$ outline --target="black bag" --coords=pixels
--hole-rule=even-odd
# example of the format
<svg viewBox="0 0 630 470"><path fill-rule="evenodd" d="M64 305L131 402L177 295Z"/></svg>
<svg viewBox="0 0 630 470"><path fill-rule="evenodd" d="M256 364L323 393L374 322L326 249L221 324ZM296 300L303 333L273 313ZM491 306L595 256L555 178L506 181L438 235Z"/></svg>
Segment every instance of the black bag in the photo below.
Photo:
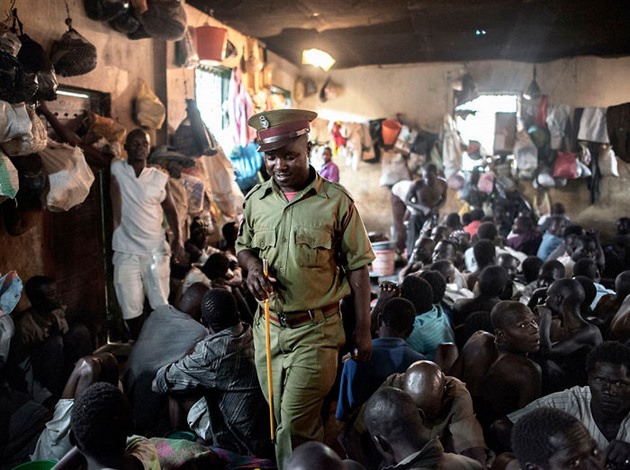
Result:
<svg viewBox="0 0 630 470"><path fill-rule="evenodd" d="M84 6L88 17L93 20L98 21L108 21L127 11L128 3L122 0L84 0Z"/></svg>
<svg viewBox="0 0 630 470"><path fill-rule="evenodd" d="M185 11L182 3L178 0L150 0L147 2L148 10L139 16L139 20L147 34L152 37L164 40L179 40L183 38L186 31L187 20Z"/></svg>
<svg viewBox="0 0 630 470"><path fill-rule="evenodd" d="M95 46L89 42L71 26L71 19L69 18L65 21L69 28L67 32L63 34L61 38L53 43L51 51L51 59L58 74L62 76L73 76L82 75L94 70L97 64L97 54Z"/></svg>
<svg viewBox="0 0 630 470"><path fill-rule="evenodd" d="M38 83L36 74L32 73L27 73L16 57L4 52L0 52L0 99L9 103L18 103L31 101L38 89Z"/></svg>
<svg viewBox="0 0 630 470"><path fill-rule="evenodd" d="M45 53L43 48L40 44L33 40L26 34L21 34L19 38L22 44L22 46L17 57L20 62L24 67L27 73L36 73L38 84L38 89L32 100L37 101L43 100L48 101L53 101L57 99L57 90L58 84L52 63Z"/></svg>
<svg viewBox="0 0 630 470"><path fill-rule="evenodd" d="M137 31L141 27L140 23L130 10L128 7L125 11L109 21L108 25L109 24L111 28L121 33L126 34L131 34Z"/></svg>

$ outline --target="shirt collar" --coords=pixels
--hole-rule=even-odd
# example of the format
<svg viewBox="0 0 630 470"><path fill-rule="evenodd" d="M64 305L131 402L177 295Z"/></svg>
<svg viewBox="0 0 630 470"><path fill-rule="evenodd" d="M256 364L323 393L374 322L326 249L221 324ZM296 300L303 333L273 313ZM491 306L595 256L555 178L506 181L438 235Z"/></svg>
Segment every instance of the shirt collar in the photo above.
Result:
<svg viewBox="0 0 630 470"><path fill-rule="evenodd" d="M298 193L292 202L301 199L301 195L313 192L320 197L328 199L329 197L324 184L324 180L310 164L309 167L309 171L314 175L314 179L302 190L298 192ZM271 177L266 183L266 185L259 198L261 200L270 194L275 193L279 195L283 195L282 191Z"/></svg>

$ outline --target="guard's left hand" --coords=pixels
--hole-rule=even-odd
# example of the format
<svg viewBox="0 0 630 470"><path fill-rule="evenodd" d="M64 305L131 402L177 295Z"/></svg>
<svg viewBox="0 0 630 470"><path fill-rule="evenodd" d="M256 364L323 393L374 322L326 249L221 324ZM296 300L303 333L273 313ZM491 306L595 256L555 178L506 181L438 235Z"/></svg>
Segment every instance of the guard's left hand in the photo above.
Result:
<svg viewBox="0 0 630 470"><path fill-rule="evenodd" d="M623 469L630 469L630 443L615 439L609 445L606 450L606 468Z"/></svg>
<svg viewBox="0 0 630 470"><path fill-rule="evenodd" d="M354 336L355 349L352 352L352 358L359 362L366 362L370 359L372 351L372 341L370 332L367 329L365 332L359 331L355 331Z"/></svg>

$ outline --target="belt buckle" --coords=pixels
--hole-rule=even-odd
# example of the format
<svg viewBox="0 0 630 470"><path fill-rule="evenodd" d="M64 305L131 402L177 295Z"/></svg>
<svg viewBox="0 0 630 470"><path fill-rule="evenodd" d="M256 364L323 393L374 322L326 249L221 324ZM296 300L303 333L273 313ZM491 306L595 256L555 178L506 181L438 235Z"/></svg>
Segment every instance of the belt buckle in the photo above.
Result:
<svg viewBox="0 0 630 470"><path fill-rule="evenodd" d="M277 314L280 324L283 328L287 328L289 325L288 326L286 315L285 316L284 312L277 312Z"/></svg>

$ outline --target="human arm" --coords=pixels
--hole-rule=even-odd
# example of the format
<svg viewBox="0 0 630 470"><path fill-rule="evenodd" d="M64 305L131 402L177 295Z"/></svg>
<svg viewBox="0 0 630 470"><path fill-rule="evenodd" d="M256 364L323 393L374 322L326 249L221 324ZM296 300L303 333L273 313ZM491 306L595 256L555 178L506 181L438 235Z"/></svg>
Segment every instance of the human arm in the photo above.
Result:
<svg viewBox="0 0 630 470"><path fill-rule="evenodd" d="M411 208L419 212L424 213L427 208L423 205L419 203L418 192L423 182L422 180L418 180L410 187L405 197L404 202L408 209Z"/></svg>
<svg viewBox="0 0 630 470"><path fill-rule="evenodd" d="M106 166L112 159L113 155L99 150L86 143L73 131L68 127L63 125L57 118L48 108L45 102L41 102L37 108L37 112L45 117L48 122L54 130L57 135L62 141L74 146L81 148L88 163L97 167L102 168Z"/></svg>
<svg viewBox="0 0 630 470"><path fill-rule="evenodd" d="M121 213L122 201L120 187L116 177L112 174L110 182L110 196L112 204L113 228L114 230L120 225L121 221Z"/></svg>
<svg viewBox="0 0 630 470"><path fill-rule="evenodd" d="M152 389L154 392L164 394L172 392L177 392L192 391L202 387L206 388L210 388L214 385L213 381L216 376L216 372L213 362L217 358L217 354L211 344L206 344L198 343L193 350L193 351L177 361L162 367L157 371L152 384Z"/></svg>
<svg viewBox="0 0 630 470"><path fill-rule="evenodd" d="M552 343L551 338L551 323L552 325L551 311L547 308L537 307L541 314L539 327L540 335L540 354L549 357L566 357L586 346L592 347L602 342L602 338L601 333L597 327L587 324L583 326L575 333L569 337L556 342Z"/></svg>
<svg viewBox="0 0 630 470"><path fill-rule="evenodd" d="M628 468L628 462L630 459L630 443L616 439L611 441L606 449L605 454L606 468L611 468L615 469Z"/></svg>
<svg viewBox="0 0 630 470"><path fill-rule="evenodd" d="M371 313L371 332L374 337L378 329L378 323L379 317L383 310L386 303L391 299L400 296L400 289L396 283L389 281L385 281L379 284L379 290L380 292L376 304Z"/></svg>
<svg viewBox="0 0 630 470"><path fill-rule="evenodd" d="M370 297L369 274L367 265L360 268L348 271L348 279L353 296L354 310L356 317L356 324L354 334L356 353L353 357L360 362L366 362L371 358L372 344L370 329Z"/></svg>
<svg viewBox="0 0 630 470"><path fill-rule="evenodd" d="M471 396L463 383L454 377L447 377L447 394L454 397L450 403L452 418L449 428L453 441L453 445L456 452L471 458L481 463L485 469L486 459L486 449L483 430L475 415Z"/></svg>
<svg viewBox="0 0 630 470"><path fill-rule="evenodd" d="M97 381L105 381L117 385L118 362L111 353L100 353L98 354L83 357L78 360L62 392L61 398L66 399L78 398L84 390Z"/></svg>
<svg viewBox="0 0 630 470"><path fill-rule="evenodd" d="M177 212L167 184L165 187L166 192L166 196L161 205L170 228L173 234L173 239L171 243L172 255L175 261L183 259L185 252L181 235Z"/></svg>
<svg viewBox="0 0 630 470"><path fill-rule="evenodd" d="M624 300L621 306L614 315L611 322L611 332L613 337L622 339L630 337L630 294Z"/></svg>
<svg viewBox="0 0 630 470"><path fill-rule="evenodd" d="M86 462L85 458L76 446L73 446L54 466L55 470L75 470L81 468L85 468Z"/></svg>
<svg viewBox="0 0 630 470"><path fill-rule="evenodd" d="M264 275L262 261L254 251L250 250L243 250L238 253L239 264L247 272L246 283L248 288L257 300L263 301L269 297L274 291L272 282L274 279Z"/></svg>

